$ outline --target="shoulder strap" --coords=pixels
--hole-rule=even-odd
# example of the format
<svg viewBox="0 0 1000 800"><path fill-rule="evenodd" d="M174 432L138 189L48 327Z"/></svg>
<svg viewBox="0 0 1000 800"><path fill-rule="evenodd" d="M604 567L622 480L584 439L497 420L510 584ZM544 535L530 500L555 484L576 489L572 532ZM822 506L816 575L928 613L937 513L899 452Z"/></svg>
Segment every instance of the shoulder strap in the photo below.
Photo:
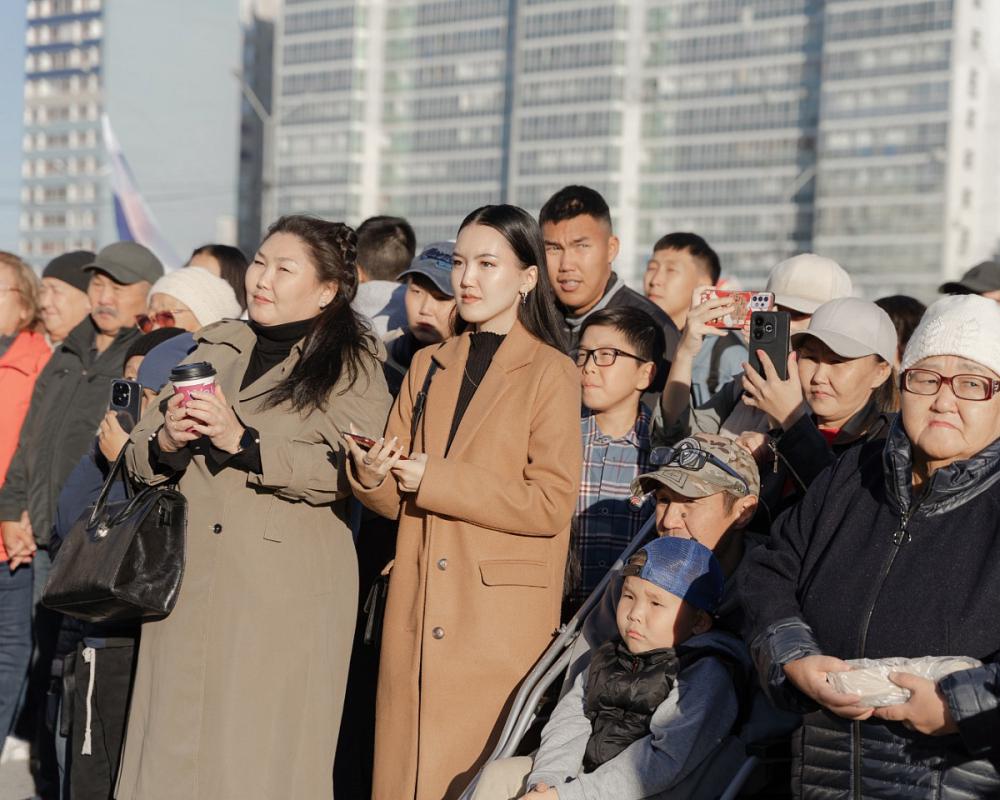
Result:
<svg viewBox="0 0 1000 800"><path fill-rule="evenodd" d="M416 435L416 433L423 415L426 403L427 395L434 375L438 368L437 364L432 358L421 389L415 399L411 422L411 447Z"/></svg>
<svg viewBox="0 0 1000 800"><path fill-rule="evenodd" d="M721 360L723 354L729 347L741 345L739 338L731 331L724 336L717 338L713 345L710 356L710 367L707 382L707 387L709 395L714 395L719 389Z"/></svg>

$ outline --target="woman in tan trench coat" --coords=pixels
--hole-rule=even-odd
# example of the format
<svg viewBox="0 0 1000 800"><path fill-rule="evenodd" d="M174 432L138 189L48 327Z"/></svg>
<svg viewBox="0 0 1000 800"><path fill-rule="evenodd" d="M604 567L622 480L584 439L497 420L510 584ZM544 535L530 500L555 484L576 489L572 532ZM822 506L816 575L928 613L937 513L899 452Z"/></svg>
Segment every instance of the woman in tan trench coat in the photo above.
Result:
<svg viewBox="0 0 1000 800"><path fill-rule="evenodd" d="M345 225L292 216L275 222L247 274L250 322L221 322L196 334L198 346L185 362L209 361L217 370L217 395L197 394L183 409L169 385L135 430L128 464L134 476L145 483L159 483L172 468L184 469L179 485L188 502L187 559L177 605L166 619L144 624L117 794L119 800L300 800L328 800L332 795L332 767L356 612L357 568L352 538L344 519L347 494L341 435L352 423L367 428L383 425L390 401L372 342L349 307L356 284L353 231Z"/></svg>
<svg viewBox="0 0 1000 800"><path fill-rule="evenodd" d="M425 348L416 355L389 419L384 439L366 454L352 444L352 487L365 504L385 517L399 517L399 531L384 624L377 701L374 800L437 800L458 797L494 744L505 705L558 628L569 526L577 496L581 466L579 376L570 359L559 350L562 330L544 270L544 246L535 221L519 208L494 206L475 211L463 224L456 243L452 278L461 317L476 328L437 347ZM410 435L413 406L433 360L438 368L430 383L425 412L412 442Z"/></svg>

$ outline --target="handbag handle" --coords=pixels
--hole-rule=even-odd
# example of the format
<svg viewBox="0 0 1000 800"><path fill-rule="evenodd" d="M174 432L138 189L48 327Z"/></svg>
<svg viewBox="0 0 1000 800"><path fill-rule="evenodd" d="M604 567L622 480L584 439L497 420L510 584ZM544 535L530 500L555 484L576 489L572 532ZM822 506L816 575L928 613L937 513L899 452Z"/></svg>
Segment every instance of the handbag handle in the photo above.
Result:
<svg viewBox="0 0 1000 800"><path fill-rule="evenodd" d="M103 515L110 489L119 473L125 485L126 498L132 500L134 493L125 468L125 456L132 441L128 440L111 467L92 511L88 524L88 528L93 527Z"/></svg>
<svg viewBox="0 0 1000 800"><path fill-rule="evenodd" d="M432 379L438 367L437 363L432 358L423 384L415 399L411 421L411 435L410 439L411 447L415 439L417 430L425 409L427 396Z"/></svg>

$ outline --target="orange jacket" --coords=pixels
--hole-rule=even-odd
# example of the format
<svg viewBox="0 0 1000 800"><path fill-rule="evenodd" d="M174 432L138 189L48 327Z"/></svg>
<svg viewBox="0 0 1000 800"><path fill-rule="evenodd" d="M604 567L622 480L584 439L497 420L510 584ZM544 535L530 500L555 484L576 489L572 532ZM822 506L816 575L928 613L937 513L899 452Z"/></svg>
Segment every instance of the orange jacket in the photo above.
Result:
<svg viewBox="0 0 1000 800"><path fill-rule="evenodd" d="M43 335L29 331L22 331L11 345L0 357L0 487L3 484L18 443L20 431L29 408L35 382L51 355L51 349ZM7 559L0 539L0 562Z"/></svg>

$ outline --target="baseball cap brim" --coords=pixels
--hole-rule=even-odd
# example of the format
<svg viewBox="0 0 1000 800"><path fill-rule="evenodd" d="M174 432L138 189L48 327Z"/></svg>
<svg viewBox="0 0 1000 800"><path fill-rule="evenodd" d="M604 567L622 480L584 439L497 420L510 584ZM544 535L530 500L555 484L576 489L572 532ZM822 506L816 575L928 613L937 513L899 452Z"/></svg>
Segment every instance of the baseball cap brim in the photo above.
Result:
<svg viewBox="0 0 1000 800"><path fill-rule="evenodd" d="M101 261L97 260L81 268L85 271L90 272L101 272L106 274L119 284L129 285L145 281L150 281L148 277L121 264L102 263Z"/></svg>
<svg viewBox="0 0 1000 800"><path fill-rule="evenodd" d="M791 339L793 345L807 336L811 336L822 342L837 355L843 358L853 359L878 354L870 346L839 332L820 329L809 329L804 331L800 331L792 334Z"/></svg>
<svg viewBox="0 0 1000 800"><path fill-rule="evenodd" d="M656 491L662 487L666 487L685 497L695 499L709 496L732 489L729 484L715 484L710 477L712 472L693 471L678 467L665 466L654 472L638 476L632 483L631 488L633 494L645 494Z"/></svg>
<svg viewBox="0 0 1000 800"><path fill-rule="evenodd" d="M450 273L446 275L442 273L441 268L430 263L420 263L418 262L399 274L398 278L401 282L405 276L412 275L421 275L431 281L441 292L449 297L454 297L454 291L450 279Z"/></svg>
<svg viewBox="0 0 1000 800"><path fill-rule="evenodd" d="M816 300L792 295L775 294L775 305L785 309L801 313L812 314L817 310L822 303Z"/></svg>
<svg viewBox="0 0 1000 800"><path fill-rule="evenodd" d="M979 294L983 292L995 291L1000 289L1000 286L983 283L979 283L973 280L965 282L946 282L939 287L938 292L944 294Z"/></svg>

